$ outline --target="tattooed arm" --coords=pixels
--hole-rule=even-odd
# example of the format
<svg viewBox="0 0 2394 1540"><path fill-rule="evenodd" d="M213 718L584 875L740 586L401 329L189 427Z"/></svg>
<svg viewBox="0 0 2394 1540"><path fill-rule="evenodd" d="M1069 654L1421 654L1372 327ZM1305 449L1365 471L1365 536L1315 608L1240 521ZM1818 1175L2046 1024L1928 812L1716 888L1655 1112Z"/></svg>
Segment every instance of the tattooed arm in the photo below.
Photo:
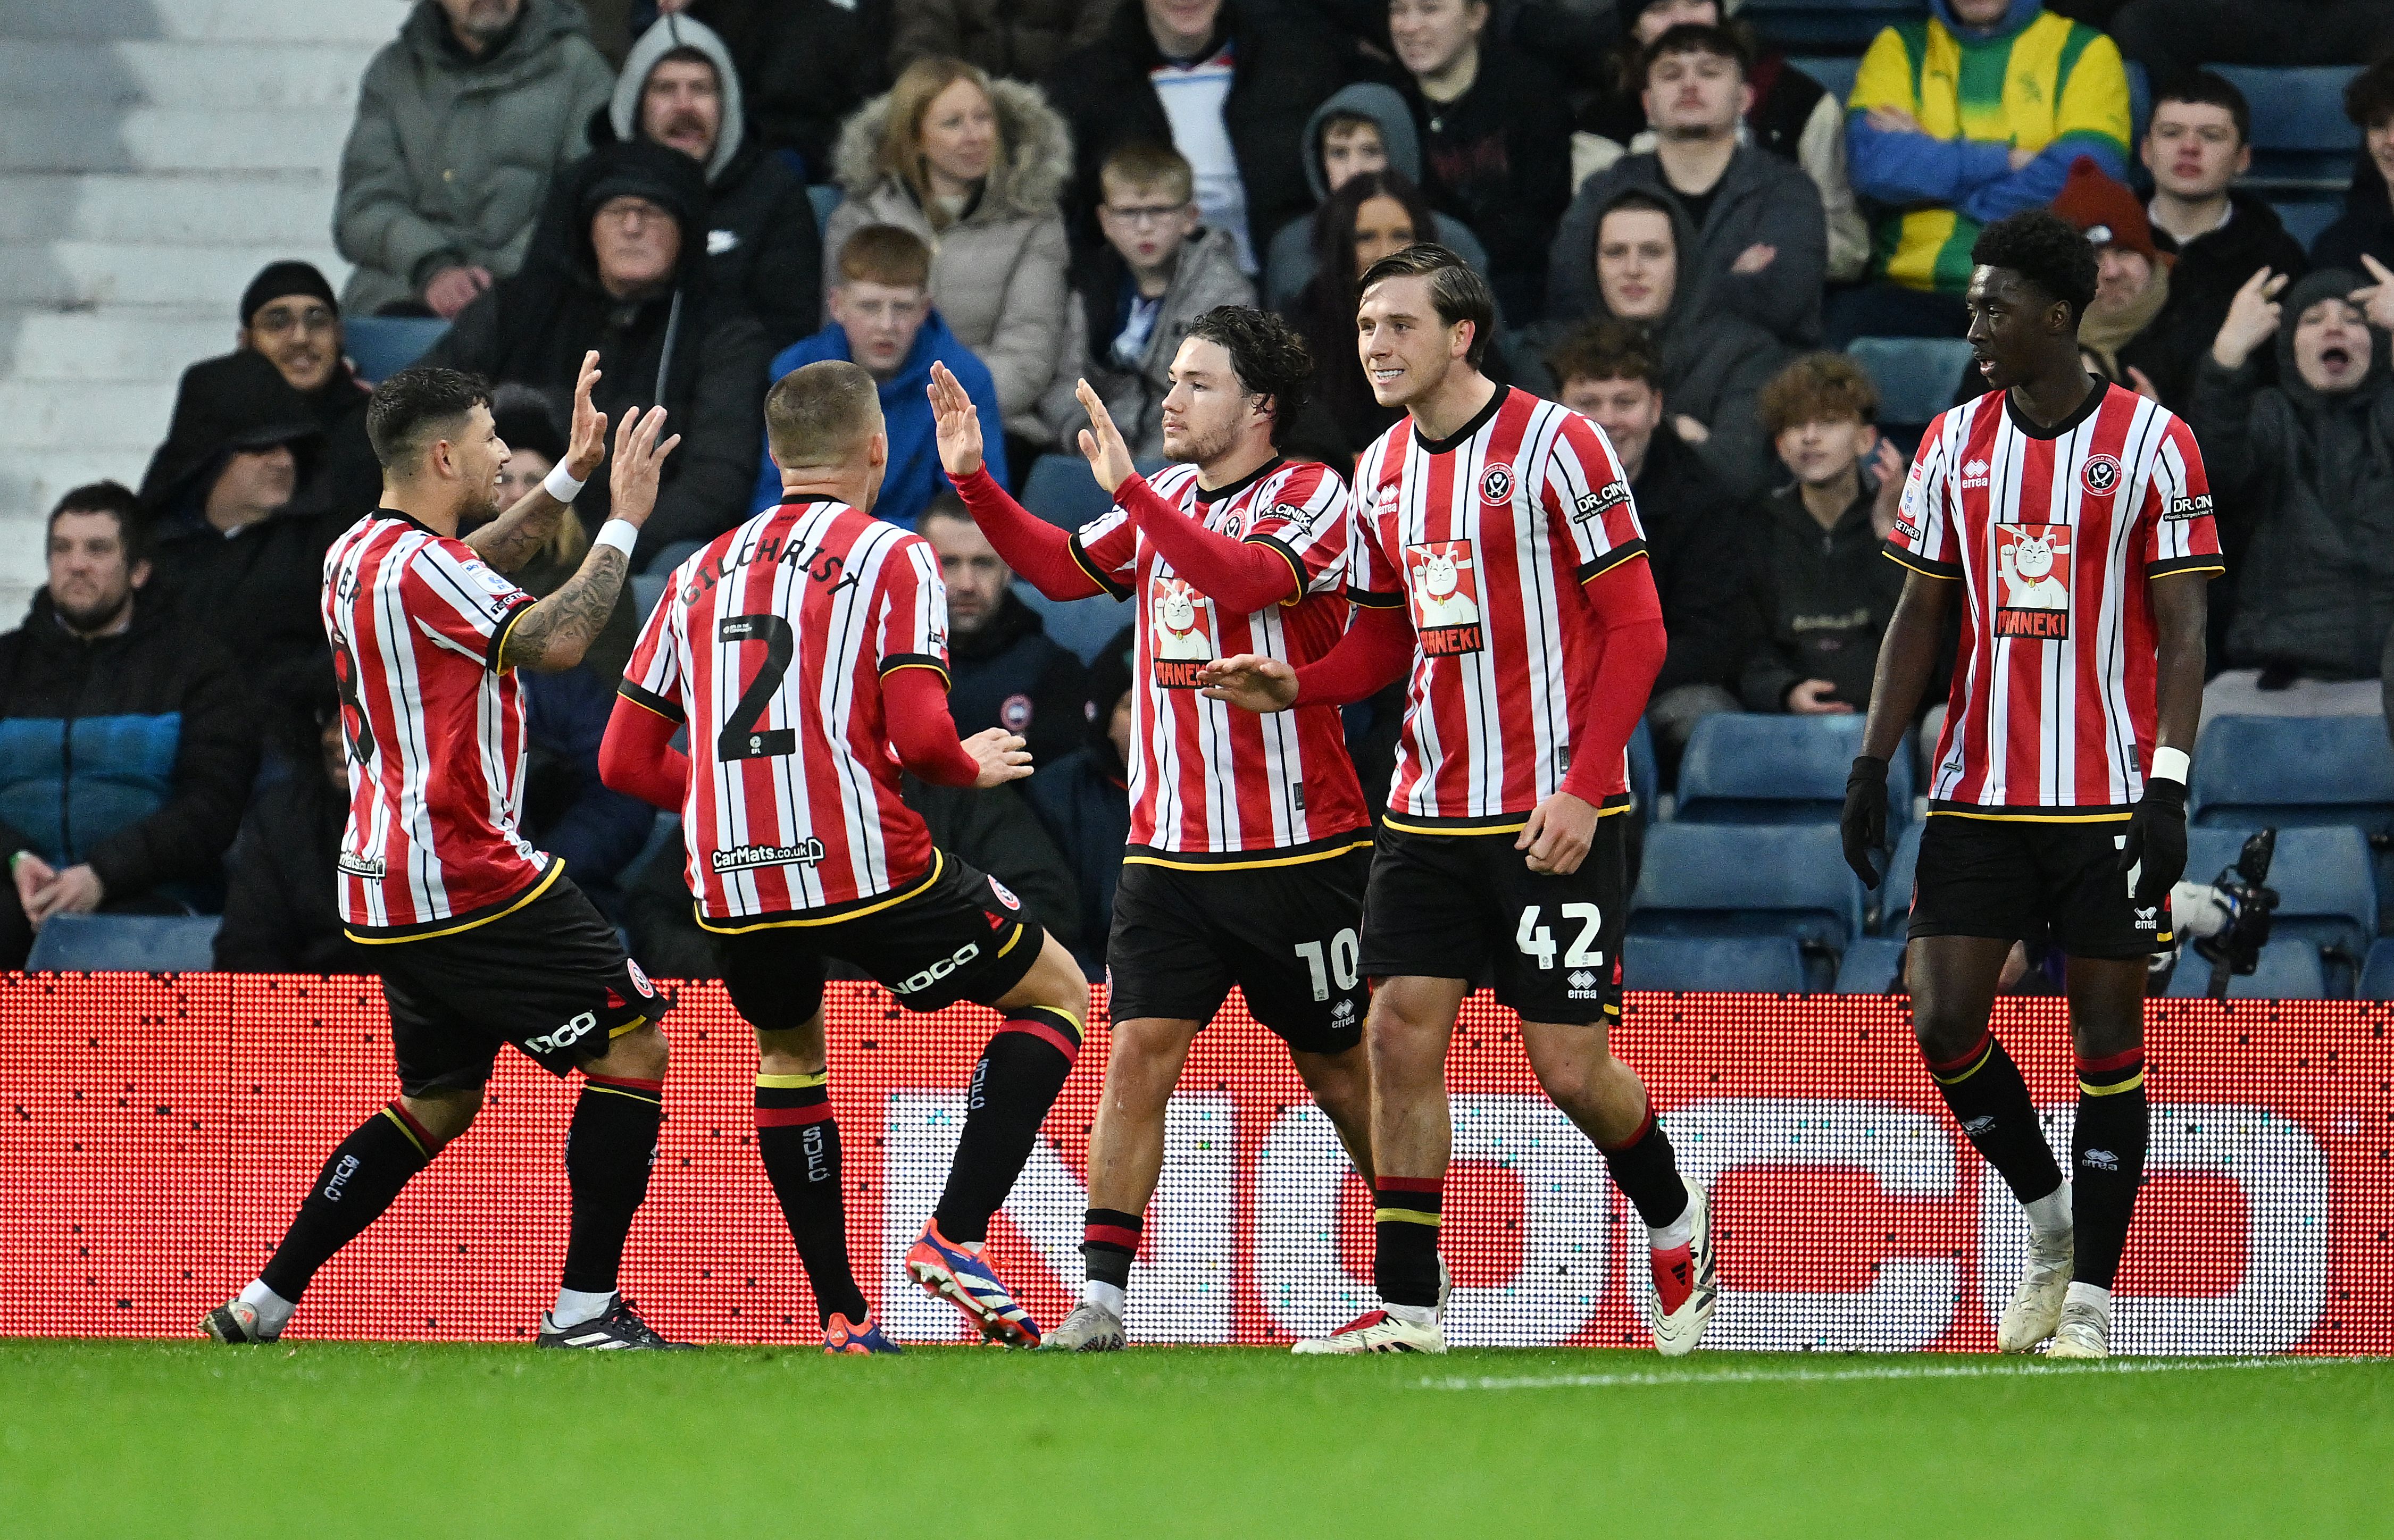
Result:
<svg viewBox="0 0 2394 1540"><path fill-rule="evenodd" d="M537 672L559 672L575 666L607 622L628 573L628 556L612 544L594 543L575 574L550 595L524 610L506 633L500 653L500 669L523 668ZM619 428L612 474L612 513L610 523L624 522L637 530L653 509L662 462L680 441L679 435L658 442L666 413L654 406L643 415L628 415Z"/></svg>
<svg viewBox="0 0 2394 1540"><path fill-rule="evenodd" d="M543 487L535 487L498 518L465 538L486 564L505 573L519 570L550 542L571 505L557 500ZM586 481L605 457L607 418L592 405L592 390L600 375L597 351L585 352L575 388L572 433L563 465L567 474L578 481Z"/></svg>

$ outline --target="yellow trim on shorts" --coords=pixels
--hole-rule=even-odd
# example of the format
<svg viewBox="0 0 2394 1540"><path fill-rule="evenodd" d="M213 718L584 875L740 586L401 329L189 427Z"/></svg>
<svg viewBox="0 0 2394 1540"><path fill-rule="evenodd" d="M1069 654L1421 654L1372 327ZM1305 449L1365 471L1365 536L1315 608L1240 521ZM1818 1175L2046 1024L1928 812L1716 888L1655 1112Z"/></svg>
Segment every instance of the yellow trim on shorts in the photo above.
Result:
<svg viewBox="0 0 2394 1540"><path fill-rule="evenodd" d="M1375 842L1367 836L1340 847L1303 854L1243 862L1181 862L1152 856L1125 855L1123 864L1149 864L1170 869L1203 873L1207 872L1247 870L1291 866L1335 858L1358 849L1370 849Z"/></svg>
<svg viewBox="0 0 2394 1540"><path fill-rule="evenodd" d="M1017 921L1016 928L1006 943L1002 945L995 956L1002 958L1014 947L1027 931L1028 927Z"/></svg>
<svg viewBox="0 0 2394 1540"><path fill-rule="evenodd" d="M901 891L895 892L872 904L814 918L786 918L743 926L728 926L712 923L702 914L697 915L697 922L702 928L715 934L735 935L773 928L817 927L840 923L879 913L919 894L938 880L943 871L944 860L942 852L935 846L933 864L916 884Z"/></svg>
<svg viewBox="0 0 2394 1540"><path fill-rule="evenodd" d="M345 928L344 934L360 944L394 944L457 934L494 921L521 909L541 896L563 871L565 863L562 858L552 856L548 872L539 883L504 909L444 929L412 933L401 936L362 936Z"/></svg>
<svg viewBox="0 0 2394 1540"><path fill-rule="evenodd" d="M646 1015L633 1019L623 1024L611 1029L609 1033L610 1040L619 1037L648 1024L650 1020Z"/></svg>
<svg viewBox="0 0 2394 1540"><path fill-rule="evenodd" d="M1948 816L1984 822L2033 823L2077 824L2106 823L2125 823L2133 815L2129 812L2069 815L2020 814L1990 812L1970 812L1948 809L1930 809L1928 817Z"/></svg>
<svg viewBox="0 0 2394 1540"><path fill-rule="evenodd" d="M755 1077L755 1087L761 1089L780 1089L790 1090L810 1088L827 1084L827 1070L809 1073L791 1074L770 1074L759 1073Z"/></svg>

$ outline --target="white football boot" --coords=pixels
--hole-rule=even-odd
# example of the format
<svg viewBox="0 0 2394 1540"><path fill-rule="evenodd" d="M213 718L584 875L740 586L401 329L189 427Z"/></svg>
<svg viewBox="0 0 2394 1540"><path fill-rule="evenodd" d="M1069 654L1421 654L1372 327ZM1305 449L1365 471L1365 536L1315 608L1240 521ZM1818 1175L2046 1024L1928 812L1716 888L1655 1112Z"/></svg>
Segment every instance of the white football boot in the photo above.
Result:
<svg viewBox="0 0 2394 1540"><path fill-rule="evenodd" d="M1650 1323L1656 1348L1665 1357L1682 1356L1695 1349L1707 1327L1717 1299L1717 1256L1710 1230L1708 1198L1705 1189L1682 1173L1682 1180L1688 1193L1691 1237L1685 1259L1651 1253L1653 1274L1650 1302ZM1664 1310L1662 1293L1666 1271L1673 1275L1670 1282L1688 1290L1676 1309Z"/></svg>
<svg viewBox="0 0 2394 1540"><path fill-rule="evenodd" d="M2074 1260L2074 1228L2042 1236L2032 1227L2028 1267L2002 1312L1996 1333L1999 1350L2008 1353L2029 1352L2054 1335L2063 1321L2065 1298L2072 1278Z"/></svg>

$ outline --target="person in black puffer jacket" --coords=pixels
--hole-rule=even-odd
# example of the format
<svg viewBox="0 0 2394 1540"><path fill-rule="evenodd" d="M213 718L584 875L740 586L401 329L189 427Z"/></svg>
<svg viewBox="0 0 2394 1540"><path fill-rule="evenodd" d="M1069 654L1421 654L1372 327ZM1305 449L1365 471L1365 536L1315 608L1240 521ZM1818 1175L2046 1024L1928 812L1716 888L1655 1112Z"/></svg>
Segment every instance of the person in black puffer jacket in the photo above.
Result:
<svg viewBox="0 0 2394 1540"><path fill-rule="evenodd" d="M1124 853L1130 835L1126 758L1132 732L1131 656L1136 641L1135 627L1126 627L1109 642L1089 668L1084 746L1038 770L1028 783L1029 798L1078 879L1081 939L1073 953L1090 980L1104 978L1107 943Z"/></svg>
<svg viewBox="0 0 2394 1540"><path fill-rule="evenodd" d="M958 733L967 736L996 726L1025 738L1035 769L1071 753L1082 741L1085 675L1078 657L1047 636L1039 614L1011 589L1012 575L953 493L937 498L917 520L917 531L938 549L949 592L951 710Z"/></svg>
<svg viewBox="0 0 2394 1540"><path fill-rule="evenodd" d="M215 964L220 971L364 975L377 972L372 948L349 939L337 907L335 871L349 812L348 750L335 679L329 670L321 676L304 711L285 711L281 735L290 771L255 794L227 862L227 888L223 917L214 944Z"/></svg>
<svg viewBox="0 0 2394 1540"><path fill-rule="evenodd" d="M23 627L0 638L0 849L7 854L12 882L0 899L0 971L22 966L38 929L54 913L178 912L211 903L257 766L256 711L236 664L224 651L140 593L149 580L132 493L113 482L69 492L49 517L48 583L35 597Z"/></svg>

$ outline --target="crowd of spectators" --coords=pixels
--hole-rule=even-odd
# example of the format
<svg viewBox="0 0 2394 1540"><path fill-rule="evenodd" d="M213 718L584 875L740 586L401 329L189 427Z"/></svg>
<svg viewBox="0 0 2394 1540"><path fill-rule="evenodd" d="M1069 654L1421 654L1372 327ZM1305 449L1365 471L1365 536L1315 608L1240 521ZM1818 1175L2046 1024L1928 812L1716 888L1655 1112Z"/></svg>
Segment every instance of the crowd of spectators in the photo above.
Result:
<svg viewBox="0 0 2394 1540"><path fill-rule="evenodd" d="M924 387L943 363L980 407L992 474L1019 488L1040 454L1072 452L1085 377L1143 458L1158 455L1169 363L1192 321L1218 304L1260 303L1290 318L1317 360L1316 388L1287 444L1342 468L1387 426L1352 347L1356 276L1381 255L1434 239L1488 274L1500 302L1491 369L1601 422L1633 482L1672 641L1649 714L1664 775L1707 713L1861 711L1901 574L1877 557L1917 422L1887 424L1853 338L1961 336L1971 243L1986 220L2050 204L2096 247L2102 283L2081 330L2089 370L2185 415L2206 453L2231 575L2215 588L2211 712L2376 712L2394 610L2394 61L2362 69L2344 99L2361 143L2342 216L2305 250L2247 177L2256 106L2205 63L2348 63L2394 48L2394 9L2375 0L1929 0L1867 47L1846 100L1801 70L1739 0L418 0L362 78L329 223L350 276L338 291L307 262L270 264L237 299L230 352L191 364L138 491L107 482L69 493L48 520L48 586L0 648L0 835L17 855L0 911L0 967L56 913L221 907L220 961L243 969L355 967L321 876L345 813L337 685L318 619L322 555L379 490L344 317L432 316L447 326L426 358L493 379L512 488L535 484L562 452L559 416L586 349L601 356L598 405L614 417L662 402L681 440L634 564L651 574L780 497L758 407L772 380L810 361L852 359L880 381L891 454L877 512L933 540L949 585L957 727L1020 731L1043 768L1020 794L914 794L942 836L1015 888L1097 972L1126 822L1128 633L1084 658L1051 638L940 473ZM526 826L626 926L656 972L704 971L671 844L596 775L596 744L638 618L629 593L583 667L532 691ZM608 510L602 477L522 579L536 593L563 580ZM1383 701L1349 712L1358 763L1382 762L1389 714ZM2131 123L2129 63L2151 78L2149 121Z"/></svg>

